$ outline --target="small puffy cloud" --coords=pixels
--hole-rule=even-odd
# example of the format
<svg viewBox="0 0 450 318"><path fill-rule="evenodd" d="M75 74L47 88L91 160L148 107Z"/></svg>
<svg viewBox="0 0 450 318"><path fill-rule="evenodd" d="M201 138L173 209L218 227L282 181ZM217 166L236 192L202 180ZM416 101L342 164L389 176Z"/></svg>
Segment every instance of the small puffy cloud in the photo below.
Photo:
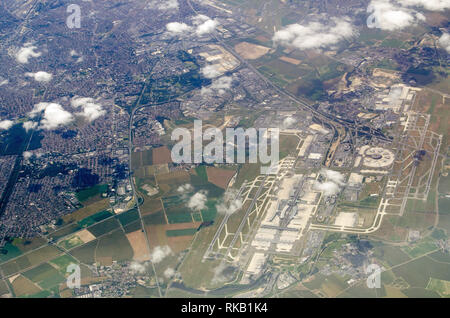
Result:
<svg viewBox="0 0 450 318"><path fill-rule="evenodd" d="M26 160L30 159L33 155L34 154L30 151L25 151L24 153L23 151L23 156L25 160Z"/></svg>
<svg viewBox="0 0 450 318"><path fill-rule="evenodd" d="M204 77L211 79L215 78L221 75L223 73L219 71L219 66L217 65L207 65L203 67L200 72L201 72Z"/></svg>
<svg viewBox="0 0 450 318"><path fill-rule="evenodd" d="M130 270L134 273L140 274L144 274L146 272L146 268L145 264L140 263L135 261L133 261L130 265Z"/></svg>
<svg viewBox="0 0 450 318"><path fill-rule="evenodd" d="M76 113L76 114L85 118L89 121L91 122L104 115L106 112L102 107L100 104L96 104L94 100L95 99L83 97L76 97L72 98L71 103L72 107L76 108L80 108L83 110L80 112Z"/></svg>
<svg viewBox="0 0 450 318"><path fill-rule="evenodd" d="M189 33L192 29L190 26L184 23L176 22L171 22L166 25L166 28L169 34L174 35L181 35Z"/></svg>
<svg viewBox="0 0 450 318"><path fill-rule="evenodd" d="M199 16L201 17L197 16L197 21L201 21L196 27L195 31L198 36L201 36L205 34L208 34L214 31L218 25L218 21L214 20L202 15Z"/></svg>
<svg viewBox="0 0 450 318"><path fill-rule="evenodd" d="M191 34L194 34L198 36L202 36L209 33L213 32L216 28L218 24L217 20L210 19L210 18L204 15L198 15L192 18L193 24L192 26L182 22L171 22L166 24L166 28L169 34L173 36L179 36Z"/></svg>
<svg viewBox="0 0 450 318"><path fill-rule="evenodd" d="M189 200L187 204L188 208L189 208L194 211L200 211L206 208L207 196L207 192L205 191L200 191L196 193L189 199Z"/></svg>
<svg viewBox="0 0 450 318"><path fill-rule="evenodd" d="M22 123L23 127L27 132L31 129L35 129L37 127L37 123L32 121L27 121Z"/></svg>
<svg viewBox="0 0 450 318"><path fill-rule="evenodd" d="M76 51L72 49L70 52L70 57L74 58L75 60L76 58L76 63L80 63L83 62L84 59L83 56Z"/></svg>
<svg viewBox="0 0 450 318"><path fill-rule="evenodd" d="M221 77L213 80L211 85L208 87L203 87L201 91L202 96L203 95L210 95L215 93L219 95L223 95L226 91L230 89L232 84L233 78L230 76L223 76Z"/></svg>
<svg viewBox="0 0 450 318"><path fill-rule="evenodd" d="M427 10L434 11L442 11L446 9L450 9L450 1L448 0L402 0L398 2L403 6L418 7L422 7Z"/></svg>
<svg viewBox="0 0 450 318"><path fill-rule="evenodd" d="M227 268L227 264L223 262L213 269L214 275L211 282L214 284L222 283L230 280L233 276L233 272L231 271L230 270L228 274L226 270Z"/></svg>
<svg viewBox="0 0 450 318"><path fill-rule="evenodd" d="M40 127L44 129L49 130L55 129L61 126L64 126L72 122L74 119L73 115L69 111L64 110L62 106L56 103L48 103L42 102L35 105L32 111L29 113L31 117L36 117L40 114L42 114L41 124Z"/></svg>
<svg viewBox="0 0 450 318"><path fill-rule="evenodd" d="M216 206L217 212L221 214L226 214L230 215L235 213L236 212L242 207L243 203L241 199L237 197L238 191L234 189L230 189L225 192L225 193L223 197Z"/></svg>
<svg viewBox="0 0 450 318"><path fill-rule="evenodd" d="M53 77L52 74L48 73L44 71L39 71L35 73L31 73L29 72L24 75L34 78L35 81L42 82L46 83L50 81L51 81L52 77Z"/></svg>
<svg viewBox="0 0 450 318"><path fill-rule="evenodd" d="M192 191L193 189L192 185L190 184L183 184L185 185L181 185L177 188L177 192L181 194L185 194Z"/></svg>
<svg viewBox="0 0 450 318"><path fill-rule="evenodd" d="M357 34L357 33L354 27L347 19L337 18L332 18L330 24L324 24L317 22L312 22L307 25L293 24L289 25L281 30L277 31L272 38L275 44L279 44L288 47L292 47L300 49L323 49L335 45L342 40L351 38Z"/></svg>
<svg viewBox="0 0 450 318"><path fill-rule="evenodd" d="M0 79L0 86L6 85L9 84L9 80L5 79Z"/></svg>
<svg viewBox="0 0 450 318"><path fill-rule="evenodd" d="M38 158L42 157L43 154L38 152L34 152L34 153L30 151L25 151L24 153L23 151L23 156L25 160L28 160L33 157Z"/></svg>
<svg viewBox="0 0 450 318"><path fill-rule="evenodd" d="M29 58L32 57L34 58L37 57L41 56L42 53L40 52L36 52L37 48L36 46L29 45L25 45L27 46L22 47L16 54L15 56L18 63L25 64L29 62Z"/></svg>
<svg viewBox="0 0 450 318"><path fill-rule="evenodd" d="M295 124L297 123L297 120L294 118L290 116L289 116L284 119L282 124L282 128L287 129L285 128L290 128Z"/></svg>
<svg viewBox="0 0 450 318"><path fill-rule="evenodd" d="M325 182L320 182L316 181L313 186L314 189L318 191L322 191L326 197L327 196L336 195L341 189L341 187L345 185L344 179L345 179L344 175L337 171L335 171L327 169L323 169L319 172L326 177L327 181Z"/></svg>
<svg viewBox="0 0 450 318"><path fill-rule="evenodd" d="M168 279L172 278L175 274L175 270L174 269L169 267L169 268L166 269L163 274L164 274L164 276Z"/></svg>
<svg viewBox="0 0 450 318"><path fill-rule="evenodd" d="M153 9L157 9L162 11L175 10L179 8L179 5L178 0L152 0L147 6L147 8Z"/></svg>
<svg viewBox="0 0 450 318"><path fill-rule="evenodd" d="M0 121L0 130L7 130L11 128L14 124L14 121L8 120L2 120L4 121Z"/></svg>
<svg viewBox="0 0 450 318"><path fill-rule="evenodd" d="M332 181L340 186L346 185L345 184L345 176L342 174L340 172L328 169L323 169L319 172L322 174L326 176L327 180Z"/></svg>
<svg viewBox="0 0 450 318"><path fill-rule="evenodd" d="M325 196L329 196L337 194L340 190L340 186L335 183L331 181L326 181L328 182L319 183L321 182L315 182L313 186L314 189L318 191L322 191L323 192Z"/></svg>
<svg viewBox="0 0 450 318"><path fill-rule="evenodd" d="M170 247L168 246L158 246L156 247L155 247L150 256L152 262L155 263L160 263L163 259L172 254L172 251Z"/></svg>
<svg viewBox="0 0 450 318"><path fill-rule="evenodd" d="M450 53L450 34L448 33L443 33L439 40L439 44L449 53Z"/></svg>
<svg viewBox="0 0 450 318"><path fill-rule="evenodd" d="M401 5L402 4L396 4L388 0L372 0L369 5L367 11L370 15L367 22L369 27L374 27L389 31L400 30L416 24L420 21L424 21L425 17L420 13L414 10Z"/></svg>

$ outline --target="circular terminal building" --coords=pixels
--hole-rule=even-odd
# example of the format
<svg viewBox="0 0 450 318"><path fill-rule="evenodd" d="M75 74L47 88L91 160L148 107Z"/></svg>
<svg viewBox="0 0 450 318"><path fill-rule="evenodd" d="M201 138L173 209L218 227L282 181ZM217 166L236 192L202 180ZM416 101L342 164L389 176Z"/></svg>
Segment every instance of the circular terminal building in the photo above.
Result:
<svg viewBox="0 0 450 318"><path fill-rule="evenodd" d="M379 168L386 167L390 166L394 161L395 157L393 153L389 150L379 147L374 147L366 149L365 150L363 156L364 156L364 160L363 162L364 166L375 168Z"/></svg>

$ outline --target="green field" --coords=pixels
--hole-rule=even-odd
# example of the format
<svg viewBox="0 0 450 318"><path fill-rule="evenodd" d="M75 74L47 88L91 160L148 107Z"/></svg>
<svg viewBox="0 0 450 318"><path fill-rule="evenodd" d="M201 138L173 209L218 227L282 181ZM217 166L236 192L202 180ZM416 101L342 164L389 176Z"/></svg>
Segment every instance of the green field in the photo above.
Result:
<svg viewBox="0 0 450 318"><path fill-rule="evenodd" d="M71 264L78 264L78 262L71 256L67 255L63 255L50 261L51 264L57 268L62 275L66 275L67 273L67 267Z"/></svg>
<svg viewBox="0 0 450 318"><path fill-rule="evenodd" d="M125 234L131 233L140 230L142 230L142 227L141 220L137 220L125 226L124 225L124 230Z"/></svg>
<svg viewBox="0 0 450 318"><path fill-rule="evenodd" d="M82 227L89 227L89 226L101 221L113 215L112 213L106 210L104 211L102 211L83 219L77 223Z"/></svg>
<svg viewBox="0 0 450 318"><path fill-rule="evenodd" d="M82 190L76 193L76 196L79 201L82 202L86 201L91 198L97 195L107 192L108 188L108 185L104 184L100 185L96 185L87 189Z"/></svg>
<svg viewBox="0 0 450 318"><path fill-rule="evenodd" d="M188 229L170 230L166 231L166 236L169 237L186 236L190 236L194 235L197 231L197 228L192 228Z"/></svg>
<svg viewBox="0 0 450 318"><path fill-rule="evenodd" d="M119 261L131 260L133 256L133 252L132 248L122 230L118 230L106 235L99 240L95 255L96 259L101 258L110 257L114 260Z"/></svg>
<svg viewBox="0 0 450 318"><path fill-rule="evenodd" d="M132 210L122 213L117 216L116 217L122 225L123 226L125 226L139 219L139 213L137 209L132 209Z"/></svg>
<svg viewBox="0 0 450 318"><path fill-rule="evenodd" d="M47 263L44 263L30 270L23 273L23 275L32 281L36 283L43 289L49 289L59 285L59 283L63 282L65 279L56 269Z"/></svg>
<svg viewBox="0 0 450 318"><path fill-rule="evenodd" d="M96 224L88 228L88 231L92 233L95 237L98 237L112 231L120 226L118 222L115 218L111 218Z"/></svg>
<svg viewBox="0 0 450 318"><path fill-rule="evenodd" d="M53 233L51 233L48 237L54 240L58 240L63 237L71 234L76 232L80 230L82 228L77 224L72 224L65 226L65 227L58 230Z"/></svg>
<svg viewBox="0 0 450 318"><path fill-rule="evenodd" d="M19 248L11 243L7 243L0 251L0 262L4 262L21 255L22 253Z"/></svg>
<svg viewBox="0 0 450 318"><path fill-rule="evenodd" d="M26 255L20 256L16 259L3 264L0 266L6 276L14 274L18 272L37 265L43 262L46 262L54 258L61 253L56 247L52 246L46 246L31 252Z"/></svg>
<svg viewBox="0 0 450 318"><path fill-rule="evenodd" d="M75 249L71 251L71 255L77 259L81 262L87 264L91 264L95 262L95 251L98 243L98 239L93 241L76 248Z"/></svg>
<svg viewBox="0 0 450 318"><path fill-rule="evenodd" d="M146 214L143 218L145 225L152 225L167 224L166 220L162 211L159 211L159 212L147 215Z"/></svg>

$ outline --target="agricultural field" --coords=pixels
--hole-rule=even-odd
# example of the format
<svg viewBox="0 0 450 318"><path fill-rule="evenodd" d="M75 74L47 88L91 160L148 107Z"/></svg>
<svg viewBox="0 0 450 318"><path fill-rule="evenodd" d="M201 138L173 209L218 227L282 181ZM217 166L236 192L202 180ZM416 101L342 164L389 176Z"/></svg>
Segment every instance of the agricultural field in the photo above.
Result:
<svg viewBox="0 0 450 318"><path fill-rule="evenodd" d="M103 199L96 202L90 204L78 210L71 214L66 215L61 219L63 219L65 223L78 222L79 222L88 217L102 211L109 209L109 200L107 199Z"/></svg>
<svg viewBox="0 0 450 318"><path fill-rule="evenodd" d="M2 264L0 267L3 272L4 276L9 276L21 271L31 268L41 263L46 262L52 259L61 253L56 247L52 246L45 246L28 253L8 262Z"/></svg>

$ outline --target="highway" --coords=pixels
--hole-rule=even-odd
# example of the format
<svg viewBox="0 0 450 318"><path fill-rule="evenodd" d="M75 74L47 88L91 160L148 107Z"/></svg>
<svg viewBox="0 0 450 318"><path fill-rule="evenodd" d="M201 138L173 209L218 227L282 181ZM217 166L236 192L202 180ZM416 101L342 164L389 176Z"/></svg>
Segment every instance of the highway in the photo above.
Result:
<svg viewBox="0 0 450 318"><path fill-rule="evenodd" d="M129 177L134 199L141 223L142 231L144 234L146 242L149 258L151 254L151 250L149 241L145 225L140 208L139 200L133 178L133 174L131 173L132 169L132 165L131 160L132 162L133 144L133 121L135 113L140 107L134 107L130 115L129 124L129 140L128 144L129 152ZM155 278L156 283L160 297L162 297L162 294L155 266L150 258L150 263L151 263ZM143 92L145 91L146 85L145 85L140 96L137 101L135 105L139 105L139 101L141 100Z"/></svg>

